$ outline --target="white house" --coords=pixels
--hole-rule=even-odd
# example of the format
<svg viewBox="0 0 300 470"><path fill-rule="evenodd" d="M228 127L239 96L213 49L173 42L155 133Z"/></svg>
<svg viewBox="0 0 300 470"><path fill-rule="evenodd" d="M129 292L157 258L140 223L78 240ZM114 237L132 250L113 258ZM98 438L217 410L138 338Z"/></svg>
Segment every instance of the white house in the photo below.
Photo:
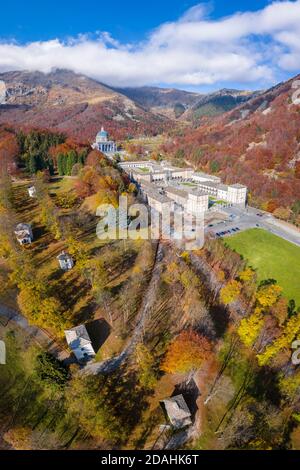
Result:
<svg viewBox="0 0 300 470"><path fill-rule="evenodd" d="M69 254L64 251L62 251L57 257L59 264L62 270L67 271L72 269L74 265L74 263L73 259L70 254Z"/></svg>
<svg viewBox="0 0 300 470"><path fill-rule="evenodd" d="M79 363L80 362L85 362L95 357L95 352L90 338L85 325L80 325L69 330L65 330L65 334L68 345L75 355Z"/></svg>
<svg viewBox="0 0 300 470"><path fill-rule="evenodd" d="M29 197L33 198L36 197L36 188L33 186L32 186L28 188L28 191Z"/></svg>
<svg viewBox="0 0 300 470"><path fill-rule="evenodd" d="M33 240L33 234L32 229L30 224L23 223L19 223L21 224L18 224L15 230L15 234L18 241L21 245L31 244Z"/></svg>
<svg viewBox="0 0 300 470"><path fill-rule="evenodd" d="M169 420L174 428L177 429L183 428L192 424L191 413L183 396L184 395L179 395L162 400L161 404L162 404L165 411L167 415Z"/></svg>
<svg viewBox="0 0 300 470"><path fill-rule="evenodd" d="M4 342L5 341L0 340L0 363L1 365L5 365L6 363L6 346Z"/></svg>

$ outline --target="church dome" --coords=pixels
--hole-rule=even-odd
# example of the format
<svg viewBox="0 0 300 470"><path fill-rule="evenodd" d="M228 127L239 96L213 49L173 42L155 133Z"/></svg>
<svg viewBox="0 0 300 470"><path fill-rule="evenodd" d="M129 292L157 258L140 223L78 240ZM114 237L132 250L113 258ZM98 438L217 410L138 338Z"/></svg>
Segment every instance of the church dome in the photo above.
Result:
<svg viewBox="0 0 300 470"><path fill-rule="evenodd" d="M100 133L99 131L96 137L96 142L103 142L108 140L108 134L104 129L102 126Z"/></svg>

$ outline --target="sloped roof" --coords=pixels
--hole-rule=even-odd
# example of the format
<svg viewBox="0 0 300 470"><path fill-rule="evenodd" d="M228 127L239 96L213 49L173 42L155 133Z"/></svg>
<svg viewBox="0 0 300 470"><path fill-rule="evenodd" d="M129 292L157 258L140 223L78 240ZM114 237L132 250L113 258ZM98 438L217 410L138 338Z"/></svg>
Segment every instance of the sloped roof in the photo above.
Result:
<svg viewBox="0 0 300 470"><path fill-rule="evenodd" d="M57 257L58 260L64 260L66 261L71 259L72 261L72 256L68 253L64 251L62 251Z"/></svg>
<svg viewBox="0 0 300 470"><path fill-rule="evenodd" d="M31 229L31 225L26 223L20 223L16 226L15 230L16 234L18 232L26 231L30 231Z"/></svg>
<svg viewBox="0 0 300 470"><path fill-rule="evenodd" d="M65 330L65 334L67 342L71 349L77 349L82 347L86 345L87 344L91 344L91 341L87 331L85 325L80 325L78 326L73 328L69 330Z"/></svg>
<svg viewBox="0 0 300 470"><path fill-rule="evenodd" d="M191 413L184 399L183 395L178 395L173 397L168 398L162 401L171 423L175 427L183 427L192 424L191 417Z"/></svg>

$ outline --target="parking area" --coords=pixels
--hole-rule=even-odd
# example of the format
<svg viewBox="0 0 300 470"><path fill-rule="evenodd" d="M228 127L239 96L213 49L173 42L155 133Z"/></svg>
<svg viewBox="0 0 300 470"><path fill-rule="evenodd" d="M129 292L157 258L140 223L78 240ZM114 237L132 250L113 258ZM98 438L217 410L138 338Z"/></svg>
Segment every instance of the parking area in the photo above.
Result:
<svg viewBox="0 0 300 470"><path fill-rule="evenodd" d="M251 228L261 228L282 238L300 247L300 231L295 227L289 226L276 219L270 214L256 209L252 207L242 208L233 206L229 208L222 209L223 220L216 223L208 223L205 229L206 234L216 238L221 238L231 236L241 231L247 230Z"/></svg>

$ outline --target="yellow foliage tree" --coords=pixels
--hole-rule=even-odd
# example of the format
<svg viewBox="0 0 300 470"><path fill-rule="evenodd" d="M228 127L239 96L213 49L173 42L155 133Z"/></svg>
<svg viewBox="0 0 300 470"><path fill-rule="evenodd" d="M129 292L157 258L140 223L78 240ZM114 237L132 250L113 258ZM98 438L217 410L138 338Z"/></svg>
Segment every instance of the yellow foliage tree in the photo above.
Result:
<svg viewBox="0 0 300 470"><path fill-rule="evenodd" d="M264 323L264 319L260 308L256 308L254 312L250 317L242 319L238 328L238 334L241 340L247 347L251 347L254 343L259 335Z"/></svg>
<svg viewBox="0 0 300 470"><path fill-rule="evenodd" d="M284 376L282 375L279 380L279 385L280 389L285 396L289 398L293 398L300 390L300 370L292 375L288 376Z"/></svg>
<svg viewBox="0 0 300 470"><path fill-rule="evenodd" d="M260 366L267 365L271 360L277 354L282 350L286 348L290 348L293 341L297 336L300 332L300 315L295 315L290 318L284 326L283 331L279 338L276 339L272 344L267 347L265 351L257 356L258 362Z"/></svg>
<svg viewBox="0 0 300 470"><path fill-rule="evenodd" d="M4 440L12 446L14 450L30 450L32 449L32 445L31 440L32 431L30 428L22 427L17 427L15 428L9 429L3 436Z"/></svg>
<svg viewBox="0 0 300 470"><path fill-rule="evenodd" d="M257 293L256 298L258 302L261 306L265 308L270 307L276 303L282 292L282 288L276 284L270 284L272 285L267 285L260 288Z"/></svg>
<svg viewBox="0 0 300 470"><path fill-rule="evenodd" d="M68 247L68 251L71 256L73 256L76 262L76 268L80 271L84 270L86 268L89 259L85 244L81 242L73 236L69 236L66 241L66 243Z"/></svg>

